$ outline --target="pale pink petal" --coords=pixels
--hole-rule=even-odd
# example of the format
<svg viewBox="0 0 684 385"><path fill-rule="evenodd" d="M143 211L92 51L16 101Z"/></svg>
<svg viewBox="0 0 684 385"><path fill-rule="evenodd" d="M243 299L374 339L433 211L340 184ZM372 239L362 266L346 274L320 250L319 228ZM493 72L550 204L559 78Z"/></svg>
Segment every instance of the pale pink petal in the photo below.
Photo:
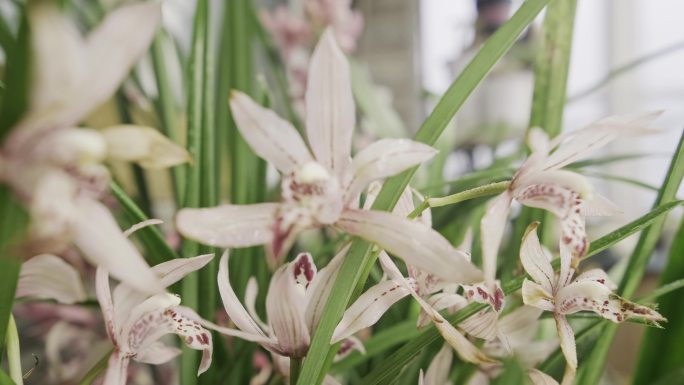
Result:
<svg viewBox="0 0 684 385"><path fill-rule="evenodd" d="M273 238L273 228L279 203L260 203L248 205L224 205L211 208L188 208L180 210L176 219L176 225L179 232L186 237L211 246L237 248L255 246L270 242Z"/></svg>
<svg viewBox="0 0 684 385"><path fill-rule="evenodd" d="M526 305L535 307L544 310L553 312L555 311L555 307L552 294L540 285L525 278L522 288L522 293L523 301Z"/></svg>
<svg viewBox="0 0 684 385"><path fill-rule="evenodd" d="M558 385L558 382L552 377L536 369L529 369L527 373L529 378L532 385Z"/></svg>
<svg viewBox="0 0 684 385"><path fill-rule="evenodd" d="M505 226L508 220L508 215L512 199L511 194L507 191L498 196L488 204L487 209L480 223L481 233L483 267L485 282L489 285L493 284L496 275L498 251L503 237Z"/></svg>
<svg viewBox="0 0 684 385"><path fill-rule="evenodd" d="M579 202L567 217L561 219L561 239L562 243L561 248L567 248L572 255L573 259L573 268L579 263L579 259L587 253L589 246L589 242L586 230L585 217L581 207L583 203Z"/></svg>
<svg viewBox="0 0 684 385"><path fill-rule="evenodd" d="M559 218L565 218L576 205L575 200L579 201L579 196L574 190L558 185L545 183L539 184L528 185L524 188L516 192L515 199L525 206L543 209L549 211Z"/></svg>
<svg viewBox="0 0 684 385"><path fill-rule="evenodd" d="M395 175L407 169L420 164L434 156L438 152L434 148L422 143L406 139L382 139L366 147L353 158L352 165L352 178L347 188L346 195L346 200L354 199L372 181Z"/></svg>
<svg viewBox="0 0 684 385"><path fill-rule="evenodd" d="M541 246L536 229L539 223L534 223L528 226L521 242L520 257L521 262L525 270L534 281L541 285L547 292L551 293L556 283L556 278L554 270L551 264L551 256L546 249Z"/></svg>
<svg viewBox="0 0 684 385"><path fill-rule="evenodd" d="M584 281L580 282L575 282L559 290L556 296L556 311L562 314L572 314L581 311L592 311L600 316L613 322L622 322L630 318L640 318L658 326L658 322L667 321L664 317L652 308L634 303L620 297L612 292L606 285L593 281Z"/></svg>
<svg viewBox="0 0 684 385"><path fill-rule="evenodd" d="M301 271L295 271L300 268L292 262L279 268L272 276L266 298L266 312L274 334L277 339L280 350L284 355L291 357L302 357L306 355L310 341L310 333L307 326L304 315L306 307L305 291L298 283L297 279L302 275Z"/></svg>
<svg viewBox="0 0 684 385"><path fill-rule="evenodd" d="M350 336L342 340L340 347L335 355L334 362L337 362L341 360L346 357L354 351L357 351L361 354L365 354L366 352L362 342L357 338L353 336Z"/></svg>
<svg viewBox="0 0 684 385"><path fill-rule="evenodd" d="M516 198L525 189L533 185L555 185L573 191L582 197L590 197L593 193L593 187L589 181L585 176L572 171L564 170L552 170L532 173L521 176L515 180L514 185L513 194Z"/></svg>
<svg viewBox="0 0 684 385"><path fill-rule="evenodd" d="M82 251L84 256L95 265L102 266L115 278L146 294L153 294L163 291L163 287L140 253L130 241L125 237L107 208L98 201L82 198L77 203L77 211L73 225L75 245Z"/></svg>
<svg viewBox="0 0 684 385"><path fill-rule="evenodd" d="M410 294L410 290L400 283L391 280L378 283L365 292L346 310L342 319L335 330L331 341L334 343L346 338L363 329L374 325L390 307L403 298Z"/></svg>
<svg viewBox="0 0 684 385"><path fill-rule="evenodd" d="M662 111L651 111L643 113L635 113L605 118L591 124L579 130L573 131L554 139L552 146L558 145L558 147L548 158L545 163L545 169L558 169L583 158L590 153L614 140L620 136L641 134L649 132L648 125L661 115Z"/></svg>
<svg viewBox="0 0 684 385"><path fill-rule="evenodd" d="M255 305L258 294L258 283L255 277L251 277L248 281L247 286L245 292L245 306L248 313L252 318L260 327L264 331L268 333L270 329L268 325L261 319L256 309Z"/></svg>
<svg viewBox="0 0 684 385"><path fill-rule="evenodd" d="M498 335L498 313L490 311L482 311L475 314L458 324L458 327L464 330L469 335L488 341L494 340Z"/></svg>
<svg viewBox="0 0 684 385"><path fill-rule="evenodd" d="M425 374L424 379L426 385L444 385L448 383L453 359L453 350L448 344L444 344L432 360Z"/></svg>
<svg viewBox="0 0 684 385"><path fill-rule="evenodd" d="M584 200L583 209L583 213L587 216L610 216L620 214L624 212L614 203L607 198L597 192L593 192L592 196L588 199Z"/></svg>
<svg viewBox="0 0 684 385"><path fill-rule="evenodd" d="M542 129L538 127L532 127L529 131L527 137L527 145L531 150L533 154L542 154L546 156L550 150L550 146L548 134Z"/></svg>
<svg viewBox="0 0 684 385"><path fill-rule="evenodd" d="M180 306L175 306L164 308L158 308L142 314L137 320L130 325L127 343L129 348L134 352L144 351L155 344L166 334L177 334L182 340L186 346L192 349L202 351L202 357L198 371L198 375L206 371L211 363L213 346L211 333L202 327L199 321L200 317L191 309Z"/></svg>
<svg viewBox="0 0 684 385"><path fill-rule="evenodd" d="M127 381L129 361L130 362L128 357L122 355L118 350L114 350L109 359L107 368L102 385L126 385Z"/></svg>
<svg viewBox="0 0 684 385"><path fill-rule="evenodd" d="M77 34L74 27L67 28L65 24L71 23L57 8L50 5L37 7L42 12L32 17L32 26L39 26L47 19L52 19L34 39L35 50L40 59L35 62L41 65L36 71L39 81L34 87L34 94L46 93L33 103L35 107L20 124L22 135L17 137L13 145L23 146L30 137L31 131L62 127L73 126L95 108L107 100L130 72L132 66L146 51L154 36L161 18L161 5L155 2L144 2L121 7L108 14L102 23L95 28L84 41ZM44 80L55 76L62 77L64 73L70 74L68 78L50 82ZM73 70L61 73L66 66L74 66ZM64 64L50 68L56 61ZM66 46L66 52L59 51ZM52 29L56 25L62 28Z"/></svg>
<svg viewBox="0 0 684 385"><path fill-rule="evenodd" d="M107 154L108 158L116 160L135 162L144 168L154 169L171 167L188 162L191 158L187 150L183 147L175 143L163 135L156 129L149 127L130 125L112 126L100 131L107 145Z"/></svg>
<svg viewBox="0 0 684 385"><path fill-rule="evenodd" d="M267 338L264 332L259 325L248 313L238 299L229 281L229 270L228 265L230 252L226 251L221 258L219 265L218 282L219 292L225 309L232 322L241 330L250 334Z"/></svg>
<svg viewBox="0 0 684 385"><path fill-rule="evenodd" d="M577 369L577 357L575 339L574 333L570 325L565 316L555 313L554 318L556 322L556 326L560 341L560 346L566 360L568 366L573 369Z"/></svg>
<svg viewBox="0 0 684 385"><path fill-rule="evenodd" d="M126 237L130 237L131 235L137 231L150 226L156 225L163 224L163 221L158 219L149 219L135 224L123 232L123 233Z"/></svg>
<svg viewBox="0 0 684 385"><path fill-rule="evenodd" d="M109 282L109 275L105 268L98 267L96 271L96 294L106 327L107 334L116 347L118 340L115 330L117 326L114 322L115 316Z"/></svg>
<svg viewBox="0 0 684 385"><path fill-rule="evenodd" d="M335 41L334 32L328 27L321 37L315 49L310 62L306 95L306 129L309 143L317 160L338 175L343 175L350 162L351 140L355 124L356 114L352 92L349 65L347 60Z"/></svg>
<svg viewBox="0 0 684 385"><path fill-rule="evenodd" d="M247 95L238 91L232 91L230 103L231 109L238 128L242 136L254 151L258 155L269 162L283 174L289 174L305 164L313 160L312 156L303 140L295 128L288 122L280 117L274 112L257 104Z"/></svg>
<svg viewBox="0 0 684 385"><path fill-rule="evenodd" d="M142 363L157 365L165 363L171 360L181 354L181 350L175 347L167 346L160 342L156 342L145 349L137 353L135 360Z"/></svg>
<svg viewBox="0 0 684 385"><path fill-rule="evenodd" d="M469 261L468 255L455 249L445 238L431 228L421 223L411 221L395 214L380 211L358 210L345 210L336 226L343 231L363 238L376 244L387 251L401 258L408 264L435 275L450 282L459 283L479 282L482 278L482 273L473 265Z"/></svg>
<svg viewBox="0 0 684 385"><path fill-rule="evenodd" d="M18 298L23 297L34 297L52 299L65 304L72 304L78 302L83 302L87 297L81 278L77 270L62 259L54 255L46 254L41 254L30 259L22 264L18 283L15 296Z"/></svg>
<svg viewBox="0 0 684 385"><path fill-rule="evenodd" d="M579 275L575 280L577 282L590 281L594 281L604 285L609 289L613 291L617 289L617 285L612 281L608 275L604 270L599 268L595 268L584 272Z"/></svg>
<svg viewBox="0 0 684 385"><path fill-rule="evenodd" d="M214 254L206 254L195 257L189 258L180 258L167 261L154 266L152 270L159 276L163 286L168 287L176 283L189 274L201 269L214 259Z"/></svg>
<svg viewBox="0 0 684 385"><path fill-rule="evenodd" d="M427 299L427 303L433 308L438 311L446 309L451 313L455 312L468 305L468 301L461 295L449 293L438 293L431 296ZM422 310L420 311L417 322L417 327L421 328L429 324L431 319L429 314Z"/></svg>
<svg viewBox="0 0 684 385"><path fill-rule="evenodd" d="M315 332L316 328L321 317L326 303L329 297L338 274L340 266L349 249L349 244L340 250L326 266L317 273L306 292L306 308L305 315L308 328L311 333Z"/></svg>

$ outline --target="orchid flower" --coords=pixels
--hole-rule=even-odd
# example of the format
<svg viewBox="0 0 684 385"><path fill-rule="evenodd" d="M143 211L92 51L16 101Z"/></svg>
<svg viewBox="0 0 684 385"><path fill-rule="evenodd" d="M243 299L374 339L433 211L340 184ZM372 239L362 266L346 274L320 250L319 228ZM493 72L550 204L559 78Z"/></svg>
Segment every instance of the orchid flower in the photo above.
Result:
<svg viewBox="0 0 684 385"><path fill-rule="evenodd" d="M249 280L245 295L245 307L239 301L228 279L228 265L229 257L227 251L221 258L218 276L219 291L226 311L231 320L244 334L237 337L261 344L266 349L280 356L300 358L307 354L311 337L315 331L343 259L349 247L345 247L320 272L316 267L310 254L302 253L293 261L283 265L272 276L266 298L266 312L268 322L263 322L255 310L254 302L257 296L257 282L253 277ZM338 358L348 353L353 349L364 352L362 343L351 335L362 329L373 325L395 303L408 294L407 288L390 281L383 281L367 290L348 308L333 334L331 343L342 342L342 346L338 352ZM235 336L233 329L221 328L214 328L220 332Z"/></svg>
<svg viewBox="0 0 684 385"><path fill-rule="evenodd" d="M522 242L520 256L523 267L533 280L525 279L522 288L523 300L525 304L553 313L560 340L560 345L567 362L566 371L563 383L569 383L574 376L577 366L577 360L574 334L566 316L581 311L592 311L600 316L613 322L619 323L633 317L638 317L658 326L658 322L667 321L664 317L651 308L631 302L613 293L615 286L604 271L597 269L586 271L572 280L575 272L572 263L572 252L563 241L560 247L560 274L556 274L551 264L551 255L540 244L536 231L537 223L533 223L528 228Z"/></svg>
<svg viewBox="0 0 684 385"><path fill-rule="evenodd" d="M96 274L96 291L106 325L107 333L114 346L114 351L110 357L103 385L125 385L127 369L131 359L139 362L158 365L167 362L180 354L180 349L164 345L159 340L167 334L177 334L189 348L202 351L202 357L198 371L198 375L206 371L211 364L212 354L212 335L199 324L204 321L191 309L180 305L180 297L166 292L152 295L140 292L124 283L119 284L112 293L109 282L109 275L105 268L99 267ZM152 267L164 288L170 286L190 273L203 267L212 260L213 254L189 258L174 259Z"/></svg>
<svg viewBox="0 0 684 385"><path fill-rule="evenodd" d="M258 374L250 380L250 385L262 385L266 384L274 366L277 373L281 375L285 380L286 384L290 378L290 358L273 353L272 352L273 362L272 366L265 357L264 360L265 362L261 363L262 368ZM340 383L333 377L329 375L325 375L322 382L322 385L340 385Z"/></svg>
<svg viewBox="0 0 684 385"><path fill-rule="evenodd" d="M351 139L354 126L355 114L350 84L348 63L328 28L323 35L314 53L310 70L307 94L307 134L311 151L292 125L272 112L259 106L246 95L236 91L232 93L231 102L233 116L242 135L256 153L271 163L282 175L282 202L247 205L225 205L213 208L182 209L177 216L177 227L184 236L212 246L232 248L269 244L268 251L273 265L281 263L298 233L307 228L329 226L375 243L411 264L441 276L463 282L476 282L482 274L467 259L434 230L391 213L357 209L360 192L372 181L390 176L417 165L433 156L435 151L425 144L405 139L386 139L375 142L350 159Z"/></svg>
<svg viewBox="0 0 684 385"><path fill-rule="evenodd" d="M187 152L151 128L128 125L113 127L100 131L73 127L85 116L109 98L150 44L160 20L160 5L155 2L145 2L121 7L105 17L102 23L83 38L78 30L53 2L32 2L29 6L33 55L33 79L28 112L12 130L0 150L0 181L8 184L27 207L32 219L29 231L32 245L39 252L60 252L72 241L90 262L105 267L114 277L149 293L162 291L162 287L137 250L125 239L108 210L98 200L108 188L109 174L102 162L107 159L134 161L145 167L165 167L185 162L188 158Z"/></svg>
<svg viewBox="0 0 684 385"><path fill-rule="evenodd" d="M579 174L562 168L582 158L591 152L609 143L622 135L633 135L653 131L646 128L661 112L608 117L593 123L582 129L563 134L550 141L545 132L538 128L530 130L528 144L532 152L514 176L508 189L489 204L481 223L483 258L483 268L487 285L492 286L496 273L496 259L511 204L514 199L523 205L548 210L560 220L562 232L562 242L573 252L574 264L588 251L588 241L585 229L585 216L602 216L616 214L620 210L604 197L595 192L586 178Z"/></svg>

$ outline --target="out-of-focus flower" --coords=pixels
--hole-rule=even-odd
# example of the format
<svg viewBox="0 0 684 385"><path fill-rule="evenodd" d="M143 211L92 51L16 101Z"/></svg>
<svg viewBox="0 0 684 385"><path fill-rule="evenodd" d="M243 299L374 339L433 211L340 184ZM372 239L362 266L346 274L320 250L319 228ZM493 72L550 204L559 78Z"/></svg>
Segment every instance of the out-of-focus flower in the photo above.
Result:
<svg viewBox="0 0 684 385"><path fill-rule="evenodd" d="M114 345L114 350L110 358L103 385L125 385L127 369L131 359L139 362L157 365L167 362L181 353L179 348L167 346L159 341L164 335L173 333L181 337L185 345L193 349L202 351L202 358L198 371L198 375L207 370L211 363L212 355L212 345L211 334L199 324L204 321L191 309L180 305L180 297L167 293L151 295L140 292L124 283L118 285L112 293L109 283L109 274L103 267L97 269L96 282L96 290L109 337ZM152 267L153 272L159 276L163 287L168 287L181 279L188 274L201 268L211 261L214 255L204 255L196 257L172 260Z"/></svg>
<svg viewBox="0 0 684 385"><path fill-rule="evenodd" d="M237 337L261 344L265 349L282 356L300 358L305 356L308 351L311 336L315 331L337 275L342 260L347 251L346 247L334 257L325 268L318 271L310 254L301 253L295 260L280 267L274 274L271 280L266 298L266 311L268 318L268 323L261 320L255 310L254 304L257 294L257 283L254 278L249 280L245 296L246 309L238 299L228 279L228 252L221 259L218 278L219 290L228 316L244 334ZM362 329L373 325L396 302L407 295L407 289L390 281L384 281L370 288L357 299L346 312L334 332L331 343L343 342L338 354L345 355L353 349L363 351L363 345L351 335ZM216 330L231 335L235 335L234 330L225 328L216 328Z"/></svg>
<svg viewBox="0 0 684 385"><path fill-rule="evenodd" d="M54 255L46 254L42 254L32 258L22 264L19 279L15 296L18 298L25 297L34 297L48 299L53 299L60 303L67 304L72 304L86 300L86 294L79 272L62 259Z"/></svg>
<svg viewBox="0 0 684 385"><path fill-rule="evenodd" d="M96 333L90 328L65 322L59 320L45 336L45 360L48 367L47 382L53 384L66 384L77 383L94 364L112 348L109 342Z"/></svg>
<svg viewBox="0 0 684 385"><path fill-rule="evenodd" d="M426 372L424 374L422 368L420 371L418 385L450 385L453 383L449 379L453 357L453 353L451 348L448 344L444 344L440 350L435 356L431 362Z"/></svg>
<svg viewBox="0 0 684 385"><path fill-rule="evenodd" d="M98 200L108 188L109 173L101 163L109 157L137 162L146 167L164 167L188 161L187 152L150 128L134 126L112 127L101 132L74 126L96 107L109 98L150 44L160 19L159 3L145 2L122 7L109 14L85 39L53 2L36 2L29 5L33 55L33 76L29 111L13 129L0 150L0 181L10 185L29 210L31 217L30 233L32 252L60 252L72 241L92 263L105 267L115 277L143 291L160 292L162 288L137 250L126 240L109 212Z"/></svg>
<svg viewBox="0 0 684 385"><path fill-rule="evenodd" d="M290 358L288 357L272 353L273 363L272 365L265 356L260 359L261 368L262 368L258 375L252 378L250 385L262 385L266 384L274 366L276 372L282 376L287 382L290 377ZM340 385L340 383L333 377L329 375L325 375L322 382L323 385ZM264 375L268 373L268 376Z"/></svg>
<svg viewBox="0 0 684 385"><path fill-rule="evenodd" d="M319 29L323 29L328 26L332 28L335 34L335 37L342 50L347 53L352 52L356 49L357 42L363 30L363 18L362 13L352 10L352 0L304 0L304 8L313 25Z"/></svg>
<svg viewBox="0 0 684 385"><path fill-rule="evenodd" d="M520 256L523 267L533 280L525 279L522 289L523 300L525 304L553 313L560 340L560 345L566 359L567 365L563 383L573 378L577 367L577 359L574 332L565 316L581 311L591 311L608 320L618 323L633 317L641 318L656 326L666 319L655 310L629 301L613 293L614 285L603 270L595 269L584 272L572 280L575 272L572 262L572 252L563 241L560 246L560 273L556 274L551 264L551 255L540 245L536 230L538 223L529 226L522 241Z"/></svg>
<svg viewBox="0 0 684 385"><path fill-rule="evenodd" d="M483 268L487 285L491 287L495 279L497 254L507 219L512 200L516 200L523 205L547 210L554 214L560 221L562 232L562 242L574 256L574 266L587 251L588 241L585 229L585 217L612 215L620 210L605 198L593 191L592 186L584 176L562 168L623 135L634 135L652 131L647 126L660 115L658 111L638 114L608 117L593 123L582 129L560 135L551 141L541 129L535 128L530 131L528 138L528 144L532 152L514 176L508 189L489 204L481 223L483 258Z"/></svg>
<svg viewBox="0 0 684 385"><path fill-rule="evenodd" d="M282 173L282 203L265 203L249 205L225 205L214 208L184 209L179 212L176 226L184 236L210 245L224 247L244 247L267 244L272 264L280 264L299 232L307 228L331 225L344 232L359 236L377 244L413 265L443 277L466 283L480 280L481 274L462 253L454 249L449 242L431 228L390 213L357 209L360 192L372 181L390 176L417 165L433 156L435 151L425 144L405 139L386 139L377 141L356 155L352 161L350 156L351 142L355 119L354 105L350 85L348 64L328 28L314 54L309 75L307 127L308 141L313 154L293 126L270 111L259 106L243 93L233 92L231 103L234 118L242 135L255 152L275 166Z"/></svg>

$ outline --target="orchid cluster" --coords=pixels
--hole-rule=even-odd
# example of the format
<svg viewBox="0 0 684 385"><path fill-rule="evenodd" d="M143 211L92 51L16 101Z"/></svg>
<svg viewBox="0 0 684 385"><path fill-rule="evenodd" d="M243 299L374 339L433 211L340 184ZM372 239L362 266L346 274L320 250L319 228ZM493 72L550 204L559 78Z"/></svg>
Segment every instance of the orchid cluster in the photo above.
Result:
<svg viewBox="0 0 684 385"><path fill-rule="evenodd" d="M620 208L596 192L585 176L567 167L617 138L651 133L650 124L660 113L633 114L608 118L551 139L541 128L531 128L526 141L531 151L501 193L483 206L483 213L458 247L451 233L434 225L428 199L410 185L395 192L397 203L390 212L374 209L383 191L394 187L385 179L408 174L438 153L431 145L412 139L381 139L355 152L353 141L357 115L347 54L354 49L363 23L349 1L307 0L303 3L306 19L291 20L283 7L263 18L275 35L291 74L301 77L306 123L302 131L245 91L232 90L227 106L238 133L254 153L280 174L270 202L189 207L180 202L170 234L182 234L187 249L164 245L165 256L180 251L185 255L151 266L131 234L159 235L160 220L150 219L142 209L123 208L140 222L124 232L109 194L113 159L149 169L162 169L204 162L154 128L129 122L99 129L83 127L89 115L113 96L152 44L161 22L161 5L151 0L126 4L105 15L85 36L55 3L34 0L27 5L32 71L28 106L0 146L0 181L11 190L31 219L27 235L18 248L23 258L15 294L15 315L39 318L47 338L48 383L77 383L82 378L100 377L103 385L146 383L178 383L177 374L167 363L182 356L184 372L190 367L202 383L225 383L224 371L242 362L254 362L251 384L298 383L299 372L317 346L316 335L327 333L328 364L335 365L369 353L387 313L399 314L410 328L436 330L444 341L429 366L410 382L427 385L444 385L453 381L454 352L468 372L467 384L489 383L505 372L507 361L518 360L524 378L534 384L572 384L579 364L571 316L585 311L616 324L634 319L659 327L666 319L654 308L622 298L606 272L597 268L584 270L579 266L589 253L586 217L617 214ZM519 293L497 273L513 202L552 213L554 221L529 223L516 254L519 258L522 285ZM335 292L356 242L368 244L370 265L357 267L372 277L352 295ZM558 348L567 363L562 379L545 372L540 364ZM301 237L317 229L329 252L302 251ZM318 384L356 383L342 372L318 372ZM346 305L331 327L326 315L337 296L345 296ZM231 253L232 249L253 248L255 258L266 258L261 270L254 261ZM536 230L541 226L557 236L551 249L541 243ZM207 295L210 310L198 310L197 297ZM52 310L28 307L32 301L49 302ZM152 377L142 364L163 365ZM197 296L197 272L206 291ZM20 385L24 376L12 371L11 380ZM313 54L308 56L309 47L320 32ZM555 333L543 327L553 320ZM86 350L100 356L98 364ZM147 253L159 251L144 244ZM72 347L77 354L63 354Z"/></svg>

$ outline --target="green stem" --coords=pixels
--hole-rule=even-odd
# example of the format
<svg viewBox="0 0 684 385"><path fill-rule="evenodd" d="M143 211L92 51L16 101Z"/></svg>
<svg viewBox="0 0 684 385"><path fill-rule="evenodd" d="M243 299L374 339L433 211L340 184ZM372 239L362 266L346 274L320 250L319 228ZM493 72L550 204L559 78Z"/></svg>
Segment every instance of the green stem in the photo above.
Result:
<svg viewBox="0 0 684 385"><path fill-rule="evenodd" d="M290 385L295 385L297 382L301 369L303 359L301 358L290 358Z"/></svg>
<svg viewBox="0 0 684 385"><path fill-rule="evenodd" d="M428 198L427 201L430 207L439 207L454 204L475 198L499 194L507 190L510 185L511 181L502 181L481 186L444 197Z"/></svg>
<svg viewBox="0 0 684 385"><path fill-rule="evenodd" d="M13 380L16 385L23 385L23 374L21 366L21 362L20 343L17 328L14 317L10 314L6 338L7 338L7 351L9 371L10 378Z"/></svg>
<svg viewBox="0 0 684 385"><path fill-rule="evenodd" d="M79 383L79 385L90 385L98 376L104 372L108 365L109 359L113 351L110 351L104 355L86 374Z"/></svg>

